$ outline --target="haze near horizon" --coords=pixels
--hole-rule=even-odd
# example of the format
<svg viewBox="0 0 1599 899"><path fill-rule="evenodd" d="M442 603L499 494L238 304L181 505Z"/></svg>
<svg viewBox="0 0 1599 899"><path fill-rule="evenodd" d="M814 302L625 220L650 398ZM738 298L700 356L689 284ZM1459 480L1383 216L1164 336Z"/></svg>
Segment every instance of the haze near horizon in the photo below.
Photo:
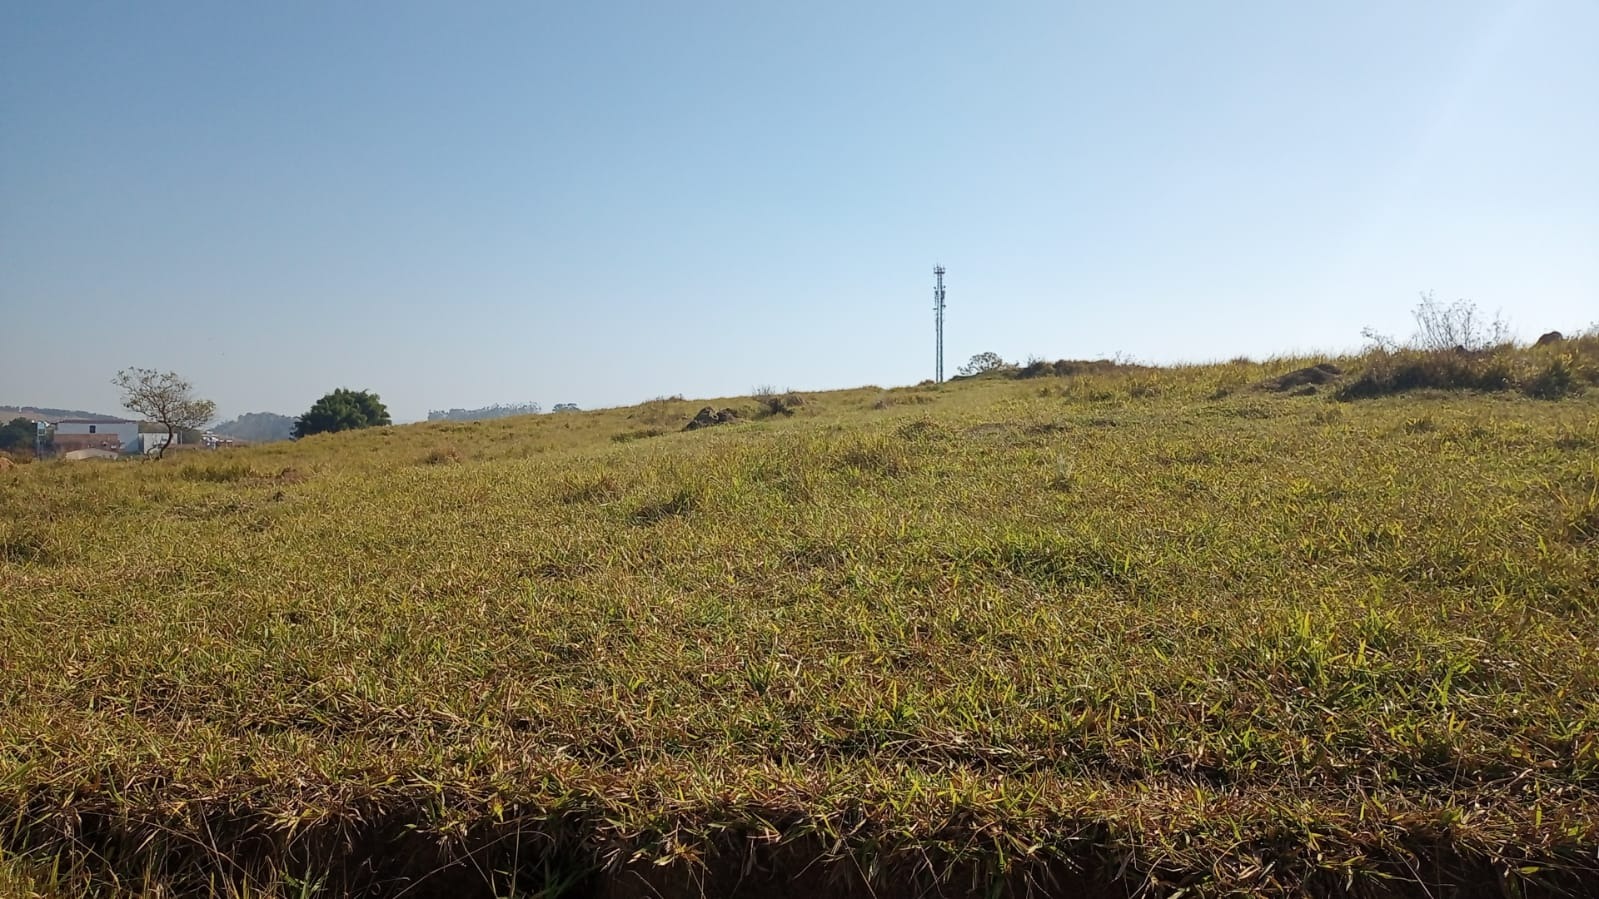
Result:
<svg viewBox="0 0 1599 899"><path fill-rule="evenodd" d="M819 4L795 8L713 2L670 10L646 3L332 6L296 2L246 9L170 3L3 6L0 19L0 402L116 411L112 374L133 365L180 371L229 418L251 410L298 414L335 386L375 389L398 420L422 419L428 410L522 401L610 406L662 394L735 395L760 384L807 389L915 382L932 375L931 266L948 266L947 371L981 350L1011 358L1125 355L1154 363L1357 347L1362 327L1405 334L1418 291L1501 311L1522 339L1599 320L1599 55L1599 6L1585 0L1476 1L1306 9L1252 1L1212 8L1175 4Z"/></svg>

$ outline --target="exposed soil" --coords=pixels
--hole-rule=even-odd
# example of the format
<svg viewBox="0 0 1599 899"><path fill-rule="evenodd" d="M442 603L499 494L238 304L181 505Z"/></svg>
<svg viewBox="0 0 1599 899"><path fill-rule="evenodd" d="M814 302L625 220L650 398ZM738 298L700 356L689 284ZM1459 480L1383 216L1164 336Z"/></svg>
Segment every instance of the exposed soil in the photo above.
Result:
<svg viewBox="0 0 1599 899"><path fill-rule="evenodd" d="M459 839L440 839L406 827L403 818L379 813L362 826L314 829L294 840L257 835L222 839L214 846L174 845L164 854L139 846L113 822L92 817L82 822L77 847L126 870L161 876L175 897L213 895L218 874L228 881L269 862L279 870L318 872L322 897L345 899L488 899L509 894L584 899L764 899L978 899L982 897L1081 897L1088 899L1214 894L1216 871L1178 866L1124 852L1096 852L1091 845L1063 846L993 868L994 858L950 858L936 851L850 851L809 836L776 841L733 832L699 850L698 858L659 864L648 854L603 870L596 859L607 847L586 841L574 822L547 821L526 831L510 827L472 828ZM1347 879L1337 871L1305 869L1290 851L1277 858L1277 870L1259 870L1230 884L1254 895L1345 897L1368 899L1593 896L1596 883L1575 870L1506 883L1502 864L1462 854L1446 843L1420 838L1386 850L1371 846L1380 875Z"/></svg>

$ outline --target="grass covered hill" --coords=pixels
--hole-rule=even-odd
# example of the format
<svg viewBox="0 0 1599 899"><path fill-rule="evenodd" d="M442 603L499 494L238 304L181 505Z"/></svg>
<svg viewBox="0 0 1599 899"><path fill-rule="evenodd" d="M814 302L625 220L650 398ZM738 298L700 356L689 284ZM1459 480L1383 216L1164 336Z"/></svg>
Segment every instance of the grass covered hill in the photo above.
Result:
<svg viewBox="0 0 1599 899"><path fill-rule="evenodd" d="M682 432L704 403L665 399L609 411L388 427L150 463L23 466L0 474L0 889L27 895L469 896L1592 895L1599 872L1599 389L1581 393L1589 362L1561 356L1576 377L1554 402L1523 390L1411 392L1340 401L1340 386L1398 377L1395 359L1342 360L1285 388L1282 376L1320 360L976 378L951 385L721 400L738 421ZM1530 383L1556 357L1525 358Z"/></svg>

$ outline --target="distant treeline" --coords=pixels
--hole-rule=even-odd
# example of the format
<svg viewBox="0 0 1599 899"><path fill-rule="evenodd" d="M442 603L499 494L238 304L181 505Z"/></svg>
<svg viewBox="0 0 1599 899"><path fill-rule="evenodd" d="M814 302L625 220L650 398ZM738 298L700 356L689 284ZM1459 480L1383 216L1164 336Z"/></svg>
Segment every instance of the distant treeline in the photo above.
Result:
<svg viewBox="0 0 1599 899"><path fill-rule="evenodd" d="M267 412L244 413L236 419L221 423L212 428L213 432L219 434L254 443L287 440L292 437L295 418L288 416Z"/></svg>
<svg viewBox="0 0 1599 899"><path fill-rule="evenodd" d="M541 404L534 402L512 404L500 404L474 409L453 408L448 410L429 410L427 421L466 421L494 419L522 415L538 414L542 412Z"/></svg>
<svg viewBox="0 0 1599 899"><path fill-rule="evenodd" d="M71 410L45 407L0 405L0 415L7 419L19 416L35 419L42 419L53 422L63 419L72 419L84 421L119 421L118 416L88 412L81 410Z"/></svg>

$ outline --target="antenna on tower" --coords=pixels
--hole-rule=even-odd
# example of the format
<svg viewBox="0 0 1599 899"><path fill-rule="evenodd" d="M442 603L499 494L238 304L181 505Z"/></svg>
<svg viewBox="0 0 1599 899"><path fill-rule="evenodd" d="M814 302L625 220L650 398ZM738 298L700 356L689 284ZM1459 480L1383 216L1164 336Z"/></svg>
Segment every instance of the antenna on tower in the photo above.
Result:
<svg viewBox="0 0 1599 899"><path fill-rule="evenodd" d="M933 271L936 277L936 284L934 294L934 302L936 337L936 370L935 383L942 383L944 379L943 368L943 340L945 305L945 290L943 279L946 269L941 265L935 265Z"/></svg>

